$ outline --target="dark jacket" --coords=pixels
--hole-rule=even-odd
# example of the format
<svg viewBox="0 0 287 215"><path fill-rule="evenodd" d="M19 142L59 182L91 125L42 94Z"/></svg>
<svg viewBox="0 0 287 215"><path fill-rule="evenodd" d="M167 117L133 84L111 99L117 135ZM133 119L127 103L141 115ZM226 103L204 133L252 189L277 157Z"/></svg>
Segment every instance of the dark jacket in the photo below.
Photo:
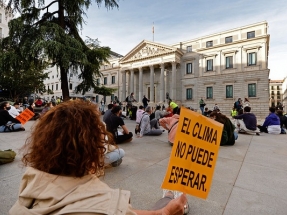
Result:
<svg viewBox="0 0 287 215"><path fill-rule="evenodd" d="M234 131L235 127L229 119L226 119L225 121L223 130L222 135L221 141L220 145L222 146L223 145L234 145L235 143Z"/></svg>
<svg viewBox="0 0 287 215"><path fill-rule="evenodd" d="M262 126L265 127L267 127L273 125L280 125L280 120L278 116L274 113L270 113L266 118Z"/></svg>
<svg viewBox="0 0 287 215"><path fill-rule="evenodd" d="M20 121L12 117L7 110L0 110L0 126L6 125L9 121L13 122L14 123L20 123Z"/></svg>
<svg viewBox="0 0 287 215"><path fill-rule="evenodd" d="M283 124L287 130L287 117L285 116L279 116L280 120L281 128L283 127Z"/></svg>
<svg viewBox="0 0 287 215"><path fill-rule="evenodd" d="M257 121L256 116L252 113L246 113L236 116L232 117L235 119L242 119L247 129L255 131L257 128Z"/></svg>

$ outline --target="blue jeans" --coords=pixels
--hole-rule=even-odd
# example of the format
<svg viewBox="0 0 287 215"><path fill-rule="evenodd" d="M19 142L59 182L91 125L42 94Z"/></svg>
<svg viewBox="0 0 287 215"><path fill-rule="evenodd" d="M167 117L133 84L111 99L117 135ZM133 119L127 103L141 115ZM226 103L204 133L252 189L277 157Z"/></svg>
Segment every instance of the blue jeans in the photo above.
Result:
<svg viewBox="0 0 287 215"><path fill-rule="evenodd" d="M125 151L123 149L119 148L111 152L109 152L106 154L105 155L104 161L105 165L107 165L119 160L125 156Z"/></svg>
<svg viewBox="0 0 287 215"><path fill-rule="evenodd" d="M5 125L1 125L3 126L0 126L0 132L12 132L8 129L7 129ZM21 128L23 126L19 123L13 125L14 130L17 130ZM11 123L12 122L8 122L7 124Z"/></svg>
<svg viewBox="0 0 287 215"><path fill-rule="evenodd" d="M204 107L200 107L200 109L203 115L204 111Z"/></svg>
<svg viewBox="0 0 287 215"><path fill-rule="evenodd" d="M238 133L234 131L234 137L236 141L238 138Z"/></svg>

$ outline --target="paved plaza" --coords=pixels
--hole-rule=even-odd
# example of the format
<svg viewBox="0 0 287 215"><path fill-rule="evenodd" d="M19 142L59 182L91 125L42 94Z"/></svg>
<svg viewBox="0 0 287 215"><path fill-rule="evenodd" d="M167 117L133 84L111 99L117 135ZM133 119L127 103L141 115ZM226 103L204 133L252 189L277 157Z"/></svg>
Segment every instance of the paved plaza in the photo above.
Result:
<svg viewBox="0 0 287 215"><path fill-rule="evenodd" d="M267 214L274 215L287 215L287 135L277 135L261 134L261 136L244 135L240 134L235 146L225 147L221 146L214 175L212 186L207 200L203 200L192 196L188 196L189 203L191 210L189 215L217 215L221 214L228 215L240 215L244 214L261 215ZM101 179L111 187L125 189L131 191L131 203L134 208L141 209L148 209L162 196L161 185L165 174L169 159L171 147L167 142L167 131L163 135L155 137L134 138L133 142L119 145L127 152L120 167L106 169L106 175ZM20 181L25 168L21 167L20 156L17 155L16 160L12 163L0 166L0 215L8 214L9 210L16 200ZM16 151L24 144L25 140L30 133L30 129L34 122L30 121L25 126L26 132L6 133L0 133L0 149L12 149ZM128 128L133 132L135 121L125 120Z"/></svg>

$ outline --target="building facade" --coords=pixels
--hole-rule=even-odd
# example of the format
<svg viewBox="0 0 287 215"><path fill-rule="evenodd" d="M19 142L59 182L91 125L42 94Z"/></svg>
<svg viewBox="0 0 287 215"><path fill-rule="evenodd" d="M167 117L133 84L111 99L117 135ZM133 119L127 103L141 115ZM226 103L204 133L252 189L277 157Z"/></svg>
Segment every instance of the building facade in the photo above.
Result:
<svg viewBox="0 0 287 215"><path fill-rule="evenodd" d="M283 103L285 113L287 113L287 76L283 79L282 86L282 105Z"/></svg>
<svg viewBox="0 0 287 215"><path fill-rule="evenodd" d="M203 98L209 109L212 109L216 103L224 114L229 114L234 102L239 98L249 98L251 103L252 111L261 116L265 116L268 112L269 98L269 71L268 66L269 36L267 32L268 25L266 21L257 23L202 37L170 45L166 45L154 42L144 40L123 57L113 58L110 60L110 64L102 66L101 71L103 76L99 78L100 83L109 87L117 88L115 94L122 102L132 92L134 92L136 100L140 102L145 94L150 100L150 104L153 106L166 103L169 98L175 101L182 106L198 108L200 98ZM107 103L108 101L113 98L106 98ZM98 95L99 101L102 97Z"/></svg>
<svg viewBox="0 0 287 215"><path fill-rule="evenodd" d="M12 18L13 17L12 14L8 15L8 17L5 13L4 6L1 2L0 4L0 39L8 36L9 31L8 24L8 23Z"/></svg>
<svg viewBox="0 0 287 215"><path fill-rule="evenodd" d="M283 80L271 80L269 81L269 85L270 99L269 106L275 107L281 103L282 105L283 99L283 95L282 88Z"/></svg>

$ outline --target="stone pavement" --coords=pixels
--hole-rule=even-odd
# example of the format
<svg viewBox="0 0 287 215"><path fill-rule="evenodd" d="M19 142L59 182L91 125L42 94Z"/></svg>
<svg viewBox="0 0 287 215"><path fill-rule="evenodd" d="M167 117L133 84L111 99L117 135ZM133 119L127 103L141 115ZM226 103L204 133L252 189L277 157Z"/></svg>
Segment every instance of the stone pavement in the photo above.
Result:
<svg viewBox="0 0 287 215"><path fill-rule="evenodd" d="M278 135L260 134L262 136L240 135L234 146L226 147L220 147L220 152L218 158L211 190L206 201L195 197L189 196L188 197L191 210L189 215L207 215L211 214L216 215L222 214L227 215L240 215L244 214L261 215L270 214L275 215L287 215L287 135ZM133 142L119 145L127 152L120 167L106 169L106 174L102 180L106 182L110 187L131 190L131 203L135 209L148 209L161 197L162 192L160 187L165 174L169 159L171 148L167 142L167 131L162 136L154 137L134 138ZM12 163L0 166L0 215L8 214L8 211L17 199L17 194L20 180L25 168L21 167L20 156L17 155L16 160ZM25 126L26 132L6 133L0 133L0 149L12 149L16 151L22 146L30 132L30 128L34 122L28 122ZM128 128L133 131L135 122L129 120L125 120Z"/></svg>

